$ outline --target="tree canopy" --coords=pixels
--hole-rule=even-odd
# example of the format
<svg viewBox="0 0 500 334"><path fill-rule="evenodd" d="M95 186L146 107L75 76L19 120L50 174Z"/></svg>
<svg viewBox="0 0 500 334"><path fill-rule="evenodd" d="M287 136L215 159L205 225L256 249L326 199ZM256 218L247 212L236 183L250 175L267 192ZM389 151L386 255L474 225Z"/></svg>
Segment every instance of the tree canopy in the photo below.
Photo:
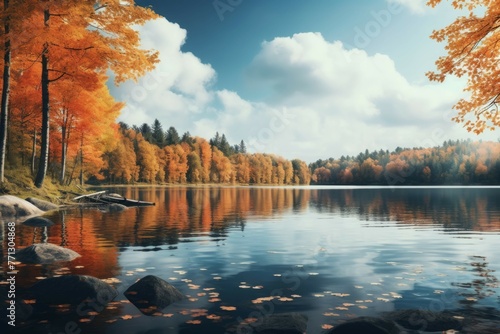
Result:
<svg viewBox="0 0 500 334"><path fill-rule="evenodd" d="M452 119L459 123L463 123L465 128L469 131L478 134L487 129L493 130L500 125L499 105L500 101L500 69L498 61L500 57L500 49L497 44L500 37L500 0L455 0L450 3L455 9L468 11L468 15L458 17L451 24L432 33L431 38L437 41L446 43L447 55L441 57L436 61L437 71L432 71L427 73L428 78L433 81L443 82L447 76L453 75L457 77L467 76L467 84L464 90L470 95L461 99L454 106L458 113ZM433 8L443 0L429 0L427 4Z"/></svg>

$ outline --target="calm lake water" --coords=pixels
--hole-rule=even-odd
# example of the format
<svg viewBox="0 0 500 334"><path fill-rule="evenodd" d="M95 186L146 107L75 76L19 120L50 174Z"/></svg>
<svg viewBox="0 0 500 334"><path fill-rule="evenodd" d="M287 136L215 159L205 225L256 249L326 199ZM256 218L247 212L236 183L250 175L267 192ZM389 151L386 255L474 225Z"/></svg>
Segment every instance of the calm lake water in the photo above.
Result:
<svg viewBox="0 0 500 334"><path fill-rule="evenodd" d="M165 187L142 188L133 187L111 189L127 197L156 202L154 207L132 208L124 212L112 213L86 209L56 212L48 217L56 223L46 231L17 225L17 248L45 241L70 248L83 255L72 262L52 265L20 265L17 277L18 289L22 291L44 277L71 274L91 275L111 282L119 292L118 298L99 314L76 319L62 313L30 328L30 332L63 332L67 320L76 320L84 333L252 333L252 322L270 314L297 312L308 316L308 333L321 333L325 324L334 325L352 317L364 315L378 316L384 312L402 309L459 310L466 317L476 313L500 310L500 290L497 278L500 268L500 188L390 188L272 187ZM155 316L145 316L123 296L123 292L138 279L150 274L159 276L175 286L191 299L170 306Z"/></svg>

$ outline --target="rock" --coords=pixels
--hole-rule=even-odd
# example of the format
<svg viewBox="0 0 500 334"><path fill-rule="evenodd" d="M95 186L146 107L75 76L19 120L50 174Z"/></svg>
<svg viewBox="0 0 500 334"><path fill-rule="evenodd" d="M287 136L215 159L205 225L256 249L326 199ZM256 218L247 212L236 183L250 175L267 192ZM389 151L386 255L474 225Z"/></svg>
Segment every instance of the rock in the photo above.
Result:
<svg viewBox="0 0 500 334"><path fill-rule="evenodd" d="M326 333L331 334L350 334L354 333L371 334L395 334L402 333L398 326L392 321L379 318L371 317L359 317L347 321L335 327Z"/></svg>
<svg viewBox="0 0 500 334"><path fill-rule="evenodd" d="M262 324L255 326L254 331L255 333L264 334L301 334L306 332L308 318L304 315L292 313L293 314L276 314L265 317L262 320Z"/></svg>
<svg viewBox="0 0 500 334"><path fill-rule="evenodd" d="M148 275L135 283L124 292L125 296L144 314L149 315L162 310L169 305L186 298L180 291L170 284L157 276Z"/></svg>
<svg viewBox="0 0 500 334"><path fill-rule="evenodd" d="M101 310L111 301L117 296L117 291L112 286L97 278L91 276L75 275L63 276L48 278L38 282L30 288L31 292L36 300L36 305L50 305L69 304L73 306L78 306L84 301L97 310Z"/></svg>
<svg viewBox="0 0 500 334"><path fill-rule="evenodd" d="M44 264L48 264L60 261L71 261L80 256L81 255L72 250L52 244L48 243L38 243L22 249L16 251L16 255L15 256L16 260L25 263Z"/></svg>
<svg viewBox="0 0 500 334"><path fill-rule="evenodd" d="M59 208L59 206L50 202L35 198L31 197L29 197L25 200L31 203L41 210L44 211L54 210Z"/></svg>
<svg viewBox="0 0 500 334"><path fill-rule="evenodd" d="M112 203L107 206L107 211L112 212L120 212L124 211L128 209L128 207L124 206L124 205L116 203Z"/></svg>
<svg viewBox="0 0 500 334"><path fill-rule="evenodd" d="M24 225L34 227L40 227L51 226L55 224L50 220L46 218L37 216L38 217L33 217L28 219L23 222Z"/></svg>
<svg viewBox="0 0 500 334"><path fill-rule="evenodd" d="M44 212L32 204L22 199L15 196L9 195L2 195L0 198L0 218L16 218L36 215L40 215Z"/></svg>
<svg viewBox="0 0 500 334"><path fill-rule="evenodd" d="M402 310L389 313L386 317L394 321L403 327L407 329L433 332L436 331L444 331L452 329L457 330L462 329L462 322L453 316L453 314L445 312L435 312L424 310L408 309L410 310Z"/></svg>

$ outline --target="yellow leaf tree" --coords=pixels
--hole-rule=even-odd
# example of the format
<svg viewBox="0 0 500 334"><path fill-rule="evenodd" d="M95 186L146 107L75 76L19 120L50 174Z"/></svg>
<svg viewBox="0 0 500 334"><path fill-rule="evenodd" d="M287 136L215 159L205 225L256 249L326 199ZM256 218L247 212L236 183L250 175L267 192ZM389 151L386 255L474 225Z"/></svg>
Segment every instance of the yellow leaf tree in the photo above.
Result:
<svg viewBox="0 0 500 334"><path fill-rule="evenodd" d="M500 50L498 43L500 36L500 0L455 0L450 3L456 10L465 10L469 12L467 16L461 16L449 25L432 33L431 38L437 41L446 43L447 55L441 57L436 61L437 71L427 72L428 78L433 81L443 82L447 76L452 75L459 77L467 76L467 85L464 90L469 93L468 97L460 99L454 106L458 113L453 120L459 123L463 123L467 130L477 134L481 133L486 129L494 129L500 125L499 105L500 101L500 68L497 63L500 56ZM429 0L427 4L432 7L442 2L442 0Z"/></svg>

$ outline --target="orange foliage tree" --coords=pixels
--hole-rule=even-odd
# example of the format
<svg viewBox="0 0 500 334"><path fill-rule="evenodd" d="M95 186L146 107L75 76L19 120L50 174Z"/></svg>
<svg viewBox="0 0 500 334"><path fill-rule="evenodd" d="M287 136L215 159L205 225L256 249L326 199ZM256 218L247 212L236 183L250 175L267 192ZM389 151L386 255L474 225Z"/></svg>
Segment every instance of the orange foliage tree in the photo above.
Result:
<svg viewBox="0 0 500 334"><path fill-rule="evenodd" d="M157 52L141 49L139 35L136 26L158 17L152 10L135 5L134 0L97 2L93 1L59 0L57 1L24 1L32 6L23 12L24 17L22 33L17 36L22 46L18 56L23 61L21 68L28 68L35 62L41 61L41 73L42 127L41 151L38 169L34 184L41 188L47 171L50 139L50 117L52 89L48 85L64 77L71 77L77 81L95 82L99 80L95 73L105 73L109 68L114 74L117 85L129 79L136 79L153 68L158 60Z"/></svg>
<svg viewBox="0 0 500 334"><path fill-rule="evenodd" d="M470 97L461 99L453 106L459 113L452 119L459 123L463 123L467 130L478 134L487 129L493 129L500 125L500 117L498 105L500 101L500 70L498 66L498 60L500 56L500 50L498 46L500 19L500 1L482 0L455 0L450 3L456 9L469 11L469 15L459 17L452 23L446 27L433 32L431 38L439 42L446 42L447 55L439 58L436 62L438 72L427 72L428 78L433 81L443 82L447 76L454 75L458 77L467 76L467 84L465 91L470 93ZM442 2L442 0L429 0L428 5L433 7Z"/></svg>

